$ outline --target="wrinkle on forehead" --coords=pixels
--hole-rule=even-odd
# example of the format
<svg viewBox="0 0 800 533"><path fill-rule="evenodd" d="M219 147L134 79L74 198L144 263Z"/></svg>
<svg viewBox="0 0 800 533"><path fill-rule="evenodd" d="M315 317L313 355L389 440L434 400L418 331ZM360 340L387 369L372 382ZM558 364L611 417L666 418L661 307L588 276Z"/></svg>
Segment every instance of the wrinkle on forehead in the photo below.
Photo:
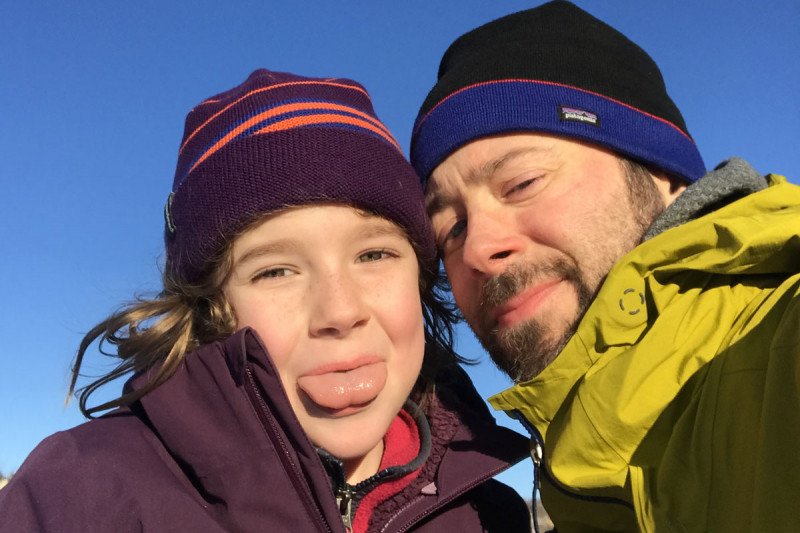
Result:
<svg viewBox="0 0 800 533"><path fill-rule="evenodd" d="M494 174L510 163L523 157L551 152L551 146L524 146L509 150L494 158L488 160L476 167L468 167L462 176L456 169L454 179L460 179L466 187L475 187L487 183ZM432 216L456 202L457 195L453 191L445 190L446 188L440 181L431 176L425 195L425 205L428 215ZM448 179L444 177L445 182L452 182L453 178Z"/></svg>
<svg viewBox="0 0 800 533"><path fill-rule="evenodd" d="M512 149L495 158L488 160L478 167L469 169L463 179L466 186L476 186L487 182L493 175L511 162L523 157L531 155L536 155L550 152L549 148L538 146L525 146Z"/></svg>

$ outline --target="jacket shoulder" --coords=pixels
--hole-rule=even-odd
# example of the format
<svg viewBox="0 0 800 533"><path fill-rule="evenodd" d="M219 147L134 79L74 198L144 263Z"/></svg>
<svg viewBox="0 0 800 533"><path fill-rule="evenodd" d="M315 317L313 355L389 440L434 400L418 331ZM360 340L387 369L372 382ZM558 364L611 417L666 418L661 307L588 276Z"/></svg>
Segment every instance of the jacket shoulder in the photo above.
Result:
<svg viewBox="0 0 800 533"><path fill-rule="evenodd" d="M12 524L10 531L66 531L71 530L94 531L131 529L128 519L136 514L113 511L131 503L131 493L139 483L135 472L154 471L147 465L157 459L152 436L146 426L128 411L119 411L47 437L34 449L8 484L0 493L0 512L6 524Z"/></svg>

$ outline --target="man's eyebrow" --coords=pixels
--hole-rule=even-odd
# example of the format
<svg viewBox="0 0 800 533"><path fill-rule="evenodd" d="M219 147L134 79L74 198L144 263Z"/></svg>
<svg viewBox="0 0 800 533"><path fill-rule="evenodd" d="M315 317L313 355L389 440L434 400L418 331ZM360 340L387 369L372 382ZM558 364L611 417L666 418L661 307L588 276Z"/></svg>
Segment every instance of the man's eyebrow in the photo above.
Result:
<svg viewBox="0 0 800 533"><path fill-rule="evenodd" d="M443 210L455 202L455 198L451 195L439 191L437 187L432 184L426 193L424 199L426 212L430 218L437 213Z"/></svg>
<svg viewBox="0 0 800 533"><path fill-rule="evenodd" d="M486 162L481 166L468 172L464 179L465 185L478 185L487 181L491 176L510 162L518 158L531 154L546 153L550 149L534 146L536 147L523 147L511 150L500 156L492 160Z"/></svg>
<svg viewBox="0 0 800 533"><path fill-rule="evenodd" d="M496 158L486 162L478 168L472 169L467 173L463 180L466 186L471 186L479 185L486 182L491 176L510 162L525 155L550 152L548 148L538 147L524 147L511 150ZM456 198L451 194L440 191L434 182L431 182L429 189L425 196L425 205L427 213L430 217L456 202Z"/></svg>

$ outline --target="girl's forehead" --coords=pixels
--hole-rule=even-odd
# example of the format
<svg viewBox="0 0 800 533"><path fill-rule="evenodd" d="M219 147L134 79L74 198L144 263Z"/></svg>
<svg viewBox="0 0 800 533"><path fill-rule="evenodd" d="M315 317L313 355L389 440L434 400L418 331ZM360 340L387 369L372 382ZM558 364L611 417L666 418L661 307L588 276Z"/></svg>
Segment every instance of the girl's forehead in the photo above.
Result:
<svg viewBox="0 0 800 533"><path fill-rule="evenodd" d="M398 232L407 238L407 232L397 223L383 216L368 210L355 206L339 203L320 202L311 204L292 206L287 206L279 210L263 214L245 227L240 234L274 220L307 220L312 221L320 217L321 226L326 226L325 222L346 219L353 225L385 226L392 229L387 231Z"/></svg>
<svg viewBox="0 0 800 533"><path fill-rule="evenodd" d="M362 238L385 236L396 236L411 242L404 228L387 218L354 206L330 203L321 203L298 206L288 206L280 210L266 214L258 218L237 234L233 241L234 248L239 248L247 242L263 238L274 239L306 237L311 238L328 237L333 238L338 233L344 233L355 238Z"/></svg>

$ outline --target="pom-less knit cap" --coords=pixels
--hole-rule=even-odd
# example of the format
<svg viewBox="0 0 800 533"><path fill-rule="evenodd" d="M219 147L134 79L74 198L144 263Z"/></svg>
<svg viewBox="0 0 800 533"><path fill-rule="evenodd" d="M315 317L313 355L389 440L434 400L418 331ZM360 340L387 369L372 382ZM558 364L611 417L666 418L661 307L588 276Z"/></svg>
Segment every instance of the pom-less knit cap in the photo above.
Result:
<svg viewBox="0 0 800 533"><path fill-rule="evenodd" d="M317 203L340 203L376 213L401 226L414 244L423 264L430 265L435 259L435 247L424 207L420 182L391 134L375 115L368 92L356 82L345 79L316 79L261 69L253 72L242 85L203 101L188 114L172 190L165 211L166 270L169 276L192 283L208 272L209 262L236 233L265 214L288 207Z"/></svg>
<svg viewBox="0 0 800 533"><path fill-rule="evenodd" d="M473 140L490 135L526 131L541 132L590 142L692 182L706 173L704 163L678 109L668 95L659 68L647 53L615 29L568 2L558 0L495 20L460 37L447 50L440 64L437 82L422 105L412 135L411 160L424 182L435 168L454 151Z"/></svg>

